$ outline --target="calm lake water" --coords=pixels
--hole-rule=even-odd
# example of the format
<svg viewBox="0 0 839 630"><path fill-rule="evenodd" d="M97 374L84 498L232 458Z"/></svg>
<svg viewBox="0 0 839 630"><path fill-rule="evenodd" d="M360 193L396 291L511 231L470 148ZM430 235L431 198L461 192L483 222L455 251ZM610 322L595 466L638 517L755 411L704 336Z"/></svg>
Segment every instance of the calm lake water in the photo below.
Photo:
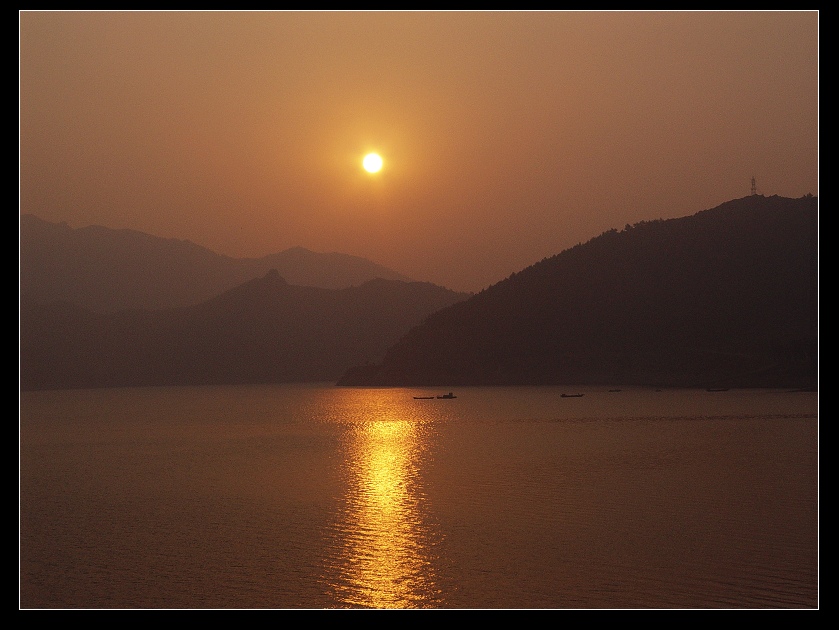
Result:
<svg viewBox="0 0 839 630"><path fill-rule="evenodd" d="M706 391L585 388L457 388L454 400L414 400L448 390L340 388L325 384L232 387L150 388L21 393L20 403L20 608L270 608L274 609L373 608L539 609L662 608L817 608L819 604L818 394L771 390ZM562 392L585 395L563 399Z"/></svg>

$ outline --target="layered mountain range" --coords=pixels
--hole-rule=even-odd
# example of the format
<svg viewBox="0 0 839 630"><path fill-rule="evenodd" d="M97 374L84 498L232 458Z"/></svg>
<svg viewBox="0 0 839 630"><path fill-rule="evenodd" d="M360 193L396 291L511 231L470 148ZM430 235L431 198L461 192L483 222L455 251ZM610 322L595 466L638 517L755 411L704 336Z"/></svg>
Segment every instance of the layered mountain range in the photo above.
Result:
<svg viewBox="0 0 839 630"><path fill-rule="evenodd" d="M21 217L20 251L20 384L22 390L164 385L186 385L334 381L351 365L382 359L385 350L430 313L470 296L428 283L411 281L401 274L362 258L337 253L321 254L296 247L261 259L233 259L186 241L160 238L132 230L114 230L99 226L76 229L27 215Z"/></svg>
<svg viewBox="0 0 839 630"><path fill-rule="evenodd" d="M473 295L407 279L367 260L341 255L319 255L299 248L261 259L230 259L188 242L96 227L75 230L28 216L21 218L20 389L329 381L348 386L414 386L591 384L702 387L816 387L818 382L819 330L818 200L810 195L797 199L751 195L684 218L647 221L612 230L533 265Z"/></svg>

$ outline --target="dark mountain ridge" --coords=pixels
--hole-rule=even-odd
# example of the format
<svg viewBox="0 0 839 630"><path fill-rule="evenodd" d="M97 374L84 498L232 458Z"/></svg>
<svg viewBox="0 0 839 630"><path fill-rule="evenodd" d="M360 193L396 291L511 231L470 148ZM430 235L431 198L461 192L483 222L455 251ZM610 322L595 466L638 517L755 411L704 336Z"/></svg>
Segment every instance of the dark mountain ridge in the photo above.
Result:
<svg viewBox="0 0 839 630"><path fill-rule="evenodd" d="M58 301L66 301L96 312L110 313L125 309L164 309L197 304L245 282L263 276L273 268L291 284L336 289L359 285L373 278L410 281L407 277L363 258L337 253L317 253L298 247L260 258L231 258L185 240L161 238L133 230L116 230L100 226L72 229L65 223L50 223L29 214L20 216L20 294L27 302L43 304Z"/></svg>
<svg viewBox="0 0 839 630"><path fill-rule="evenodd" d="M818 200L810 195L797 199L752 195L685 218L641 222L620 231L612 230L516 273L466 300L434 314L389 349L381 365L354 367L339 380L340 385L423 386L544 384L769 387L816 387L818 367Z"/></svg>
<svg viewBox="0 0 839 630"><path fill-rule="evenodd" d="M64 301L43 305L24 301L21 305L20 348L20 381L22 390L139 386L232 384L334 381L351 365L381 360L385 350L430 313L469 296L431 284L375 279L356 287L337 289L290 285L274 269L261 278L254 279L198 305L164 310L125 310L111 314L95 313Z"/></svg>

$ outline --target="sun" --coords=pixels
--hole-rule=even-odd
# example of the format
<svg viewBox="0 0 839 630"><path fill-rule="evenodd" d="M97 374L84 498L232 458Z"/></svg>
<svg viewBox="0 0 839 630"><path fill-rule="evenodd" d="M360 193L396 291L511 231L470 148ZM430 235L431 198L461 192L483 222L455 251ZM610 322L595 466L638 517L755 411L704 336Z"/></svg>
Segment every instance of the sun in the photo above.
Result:
<svg viewBox="0 0 839 630"><path fill-rule="evenodd" d="M382 169L383 163L381 156L376 153L368 153L363 159L363 166L366 171L370 173L377 173Z"/></svg>

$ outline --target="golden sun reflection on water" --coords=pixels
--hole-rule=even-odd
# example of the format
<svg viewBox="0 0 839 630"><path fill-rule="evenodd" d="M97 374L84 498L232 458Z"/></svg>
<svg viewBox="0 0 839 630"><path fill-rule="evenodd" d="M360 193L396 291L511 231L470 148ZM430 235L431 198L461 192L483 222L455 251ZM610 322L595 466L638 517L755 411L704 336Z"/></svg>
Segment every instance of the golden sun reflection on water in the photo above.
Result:
<svg viewBox="0 0 839 630"><path fill-rule="evenodd" d="M333 531L332 550L333 564L329 581L338 601L349 607L386 608L408 608L433 607L439 603L439 591L436 586L433 563L434 532L425 519L426 509L420 473L426 461L430 431L427 423L412 410L409 403L402 405L395 399L389 403L371 399L363 418L356 420L348 433L344 465L347 483L344 507L339 522Z"/></svg>

